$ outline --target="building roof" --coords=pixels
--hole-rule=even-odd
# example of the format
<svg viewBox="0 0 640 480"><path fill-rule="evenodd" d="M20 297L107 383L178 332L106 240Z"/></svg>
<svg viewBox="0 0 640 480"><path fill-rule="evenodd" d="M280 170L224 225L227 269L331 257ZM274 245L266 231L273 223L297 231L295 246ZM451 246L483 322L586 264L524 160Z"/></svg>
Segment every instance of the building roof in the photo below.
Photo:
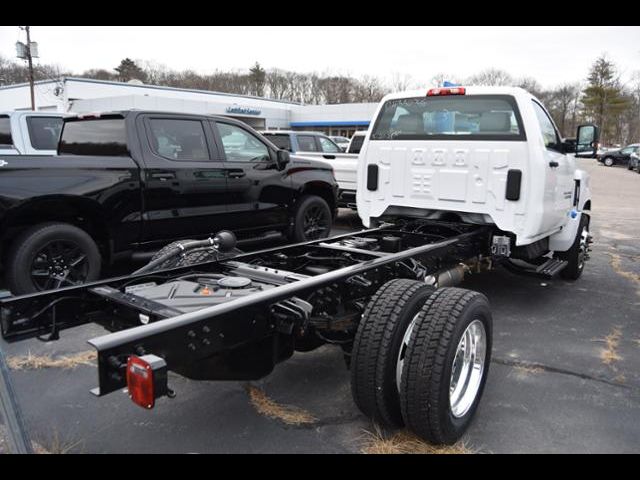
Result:
<svg viewBox="0 0 640 480"><path fill-rule="evenodd" d="M131 88L136 88L153 89L163 91L169 91L191 93L220 96L248 98L258 100L276 103L295 105L302 105L297 102L273 99L255 96L205 90L191 89L145 84L134 84L122 82L63 76L58 79L46 80L42 80L34 82L35 85L65 82L70 81L97 84L101 84ZM4 90L28 86L28 83L23 83L11 85L0 86L0 90Z"/></svg>

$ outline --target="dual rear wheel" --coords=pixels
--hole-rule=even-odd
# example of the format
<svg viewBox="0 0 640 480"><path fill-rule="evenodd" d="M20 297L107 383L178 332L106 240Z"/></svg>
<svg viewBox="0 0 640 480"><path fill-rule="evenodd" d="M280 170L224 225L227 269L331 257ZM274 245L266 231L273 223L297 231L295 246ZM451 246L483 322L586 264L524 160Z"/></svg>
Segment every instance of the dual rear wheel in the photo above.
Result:
<svg viewBox="0 0 640 480"><path fill-rule="evenodd" d="M450 444L456 442L467 429L475 413L485 385L491 356L492 319L488 300L482 294L458 288L435 289L421 282L397 278L383 285L370 301L361 320L355 339L351 362L351 380L354 400L363 413L378 423L394 428L405 426L419 436L434 444Z"/></svg>

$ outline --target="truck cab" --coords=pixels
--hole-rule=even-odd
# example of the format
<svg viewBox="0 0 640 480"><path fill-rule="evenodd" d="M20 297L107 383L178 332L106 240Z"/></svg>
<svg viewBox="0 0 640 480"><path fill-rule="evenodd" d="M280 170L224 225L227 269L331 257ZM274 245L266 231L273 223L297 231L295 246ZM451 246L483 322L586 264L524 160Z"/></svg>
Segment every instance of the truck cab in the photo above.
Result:
<svg viewBox="0 0 640 480"><path fill-rule="evenodd" d="M63 122L64 114L52 112L52 113L28 111L0 112L0 155L6 156L21 155L55 155Z"/></svg>
<svg viewBox="0 0 640 480"><path fill-rule="evenodd" d="M453 218L467 223L493 225L510 238L511 248L534 246L533 251L539 253L568 251L574 243L580 225L591 206L588 174L577 168L574 154L594 149L597 145L597 128L592 125L581 125L574 144L564 142L553 120L541 102L523 89L510 87L454 87L398 93L384 97L359 156L357 210L366 227L394 217Z"/></svg>

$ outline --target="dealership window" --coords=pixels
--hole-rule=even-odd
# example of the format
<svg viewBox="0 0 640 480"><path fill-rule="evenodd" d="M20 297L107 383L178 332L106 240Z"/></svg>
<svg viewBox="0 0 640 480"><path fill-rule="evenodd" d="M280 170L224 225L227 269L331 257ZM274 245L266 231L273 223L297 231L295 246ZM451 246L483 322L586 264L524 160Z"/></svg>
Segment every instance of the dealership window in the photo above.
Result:
<svg viewBox="0 0 640 480"><path fill-rule="evenodd" d="M233 125L222 123L217 123L218 128L225 153L226 160L232 162L253 162L266 161L270 160L270 155L268 147L247 131L240 127Z"/></svg>
<svg viewBox="0 0 640 480"><path fill-rule="evenodd" d="M11 125L10 120L8 116L0 116L0 146L5 147L9 146L10 148L13 145L11 133Z"/></svg>
<svg viewBox="0 0 640 480"><path fill-rule="evenodd" d="M309 152L315 152L319 151L318 147L315 140L315 136L305 135L298 135L297 139L298 141L298 151Z"/></svg>
<svg viewBox="0 0 640 480"><path fill-rule="evenodd" d="M164 157L172 160L181 161L205 161L209 160L209 154L204 129L201 121L197 120L171 119L150 119L152 142L155 152Z"/></svg>
<svg viewBox="0 0 640 480"><path fill-rule="evenodd" d="M32 147L36 150L56 150L58 145L59 138L63 123L63 119L59 117L27 117L27 123Z"/></svg>

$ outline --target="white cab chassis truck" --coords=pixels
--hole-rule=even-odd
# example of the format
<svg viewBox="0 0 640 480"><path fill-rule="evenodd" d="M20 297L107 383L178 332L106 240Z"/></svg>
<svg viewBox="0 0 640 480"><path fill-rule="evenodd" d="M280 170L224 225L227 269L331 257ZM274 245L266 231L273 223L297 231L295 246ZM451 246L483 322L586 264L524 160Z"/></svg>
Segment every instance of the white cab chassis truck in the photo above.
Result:
<svg viewBox="0 0 640 480"><path fill-rule="evenodd" d="M560 273L564 278L575 279L581 274L588 253L591 198L588 173L577 168L575 160L576 146L564 142L550 115L540 101L522 89L510 87L459 87L391 94L383 99L361 151L358 174L357 209L364 225L369 226L396 218L454 219L466 223L496 226L493 246L506 257L534 262L537 272ZM578 130L578 151L583 154L597 146L597 127L583 124Z"/></svg>
<svg viewBox="0 0 640 480"><path fill-rule="evenodd" d="M466 276L502 264L520 272L548 277L561 273L575 280L581 273L588 253L590 200L587 175L576 169L573 159L542 104L522 90L506 88L451 88L392 95L384 99L365 140L358 167L357 207L368 230L249 253L238 252L232 232L221 232L206 241L177 241L162 249L147 266L127 276L19 297L0 298L0 330L5 341L16 341L31 337L56 341L60 331L93 321L111 332L88 341L98 353L98 397L126 389L134 403L149 410L157 403L167 409L175 393L168 385L168 370L194 380L259 380L296 352L308 352L326 344L342 349L350 374L352 397L362 413L377 423L393 427L404 426L431 443L450 444L461 438L477 410L488 375L492 346L492 315L485 295L455 286ZM594 153L598 130L593 126L581 126L577 138L577 151ZM287 151L278 152L285 162Z"/></svg>

